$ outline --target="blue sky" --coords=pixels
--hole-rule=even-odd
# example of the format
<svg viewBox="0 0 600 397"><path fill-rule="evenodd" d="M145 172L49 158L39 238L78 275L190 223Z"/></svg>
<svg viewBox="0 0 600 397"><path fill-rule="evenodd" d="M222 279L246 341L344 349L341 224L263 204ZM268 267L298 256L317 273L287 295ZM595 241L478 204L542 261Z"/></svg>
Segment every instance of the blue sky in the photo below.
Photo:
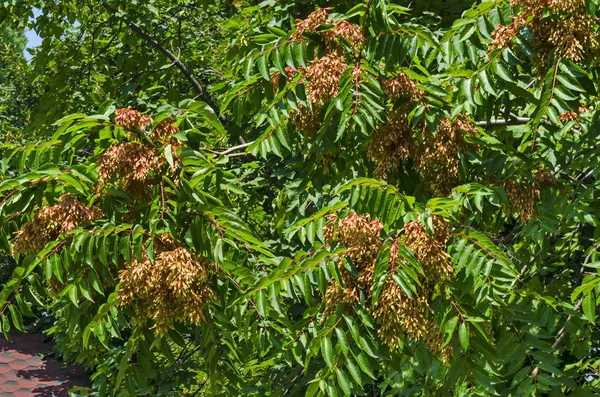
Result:
<svg viewBox="0 0 600 397"><path fill-rule="evenodd" d="M28 41L27 48L32 48L36 47L41 44L41 38L37 35L35 31L29 30L28 29L25 34Z"/></svg>
<svg viewBox="0 0 600 397"><path fill-rule="evenodd" d="M37 35L35 31L31 30L25 30L25 35L28 41L26 48L34 48L40 45L41 43L41 38ZM39 10L35 9L34 10L34 17L37 17L39 14ZM25 58L30 59L31 57L27 51L25 51Z"/></svg>

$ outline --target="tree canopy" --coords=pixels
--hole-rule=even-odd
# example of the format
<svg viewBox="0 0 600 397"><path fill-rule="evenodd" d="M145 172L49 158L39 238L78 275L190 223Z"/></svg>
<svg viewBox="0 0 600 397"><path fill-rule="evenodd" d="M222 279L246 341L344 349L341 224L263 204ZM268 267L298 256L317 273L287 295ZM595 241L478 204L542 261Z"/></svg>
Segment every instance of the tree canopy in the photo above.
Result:
<svg viewBox="0 0 600 397"><path fill-rule="evenodd" d="M5 333L43 325L65 360L86 366L94 386L80 394L104 396L514 396L590 396L600 392L597 307L600 290L599 112L600 6L597 0L429 1L417 4L392 0L281 1L35 1L6 1L0 10L1 44L8 49L0 58L0 158L0 249L17 265L0 292L0 329ZM43 39L29 64L23 57L19 31L33 29Z"/></svg>

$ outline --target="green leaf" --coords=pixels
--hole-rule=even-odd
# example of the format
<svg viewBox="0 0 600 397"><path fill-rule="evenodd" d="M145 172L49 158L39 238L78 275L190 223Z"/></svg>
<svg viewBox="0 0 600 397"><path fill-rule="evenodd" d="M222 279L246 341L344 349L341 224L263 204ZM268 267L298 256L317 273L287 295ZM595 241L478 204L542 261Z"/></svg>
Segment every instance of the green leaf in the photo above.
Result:
<svg viewBox="0 0 600 397"><path fill-rule="evenodd" d="M352 392L351 382L343 370L336 368L335 371L337 377L338 383L338 384L346 396L350 396Z"/></svg>
<svg viewBox="0 0 600 397"><path fill-rule="evenodd" d="M75 285L72 284L67 287L67 293L69 298L73 304L77 307L79 307L78 294L76 285Z"/></svg>
<svg viewBox="0 0 600 397"><path fill-rule="evenodd" d="M172 150L172 145L170 144L165 147L164 152L165 157L169 165L172 167L174 166L174 160Z"/></svg>
<svg viewBox="0 0 600 397"><path fill-rule="evenodd" d="M489 94L493 96L497 96L497 94L491 84L488 76L485 70L483 70L477 75L479 76L479 80L483 86L484 90Z"/></svg>
<svg viewBox="0 0 600 397"><path fill-rule="evenodd" d="M326 336L322 338L321 343L321 350L325 361L328 367L331 369L334 367L335 363L335 358L333 348L330 339Z"/></svg>
<svg viewBox="0 0 600 397"><path fill-rule="evenodd" d="M356 384L362 387L363 382L360 369L356 364L351 356L347 356L345 361L346 367L352 378Z"/></svg>
<svg viewBox="0 0 600 397"><path fill-rule="evenodd" d="M595 323L596 309L596 302L595 295L594 291L589 291L591 292L584 296L582 303L583 311L588 320L592 323Z"/></svg>
<svg viewBox="0 0 600 397"><path fill-rule="evenodd" d="M448 344L452 338L455 330L458 323L459 318L457 317L452 317L451 319L446 322L444 329L446 336L443 344L444 346Z"/></svg>
<svg viewBox="0 0 600 397"><path fill-rule="evenodd" d="M362 352L359 353L354 355L355 358L360 368L366 375L375 380L376 380L376 377L374 376L372 368L370 363L366 355Z"/></svg>
<svg viewBox="0 0 600 397"><path fill-rule="evenodd" d="M270 81L271 78L267 64L267 58L268 57L263 54L262 54L258 56L257 61L258 66L260 74L265 80Z"/></svg>
<svg viewBox="0 0 600 397"><path fill-rule="evenodd" d="M340 346L342 350L342 352L346 355L348 352L350 348L345 332L340 328L336 326L335 331L337 336L338 342L338 346Z"/></svg>
<svg viewBox="0 0 600 397"><path fill-rule="evenodd" d="M467 322L465 321L466 322L462 322L459 328L459 340L462 347L466 350L468 349L469 343L469 326Z"/></svg>
<svg viewBox="0 0 600 397"><path fill-rule="evenodd" d="M514 80L509 70L501 59L499 61L494 64L496 74L504 80L510 82L514 82Z"/></svg>
<svg viewBox="0 0 600 397"><path fill-rule="evenodd" d="M25 332L22 315L20 312L14 305L10 304L8 307L9 309L12 321L16 329L22 332Z"/></svg>

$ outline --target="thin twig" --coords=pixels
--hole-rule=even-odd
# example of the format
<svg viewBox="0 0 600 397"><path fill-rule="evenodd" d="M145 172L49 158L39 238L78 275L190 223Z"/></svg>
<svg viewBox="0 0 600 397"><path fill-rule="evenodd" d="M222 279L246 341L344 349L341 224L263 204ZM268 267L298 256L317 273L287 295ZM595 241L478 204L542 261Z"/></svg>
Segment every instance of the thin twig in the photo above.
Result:
<svg viewBox="0 0 600 397"><path fill-rule="evenodd" d="M246 143L231 147L223 151L217 151L212 149L206 148L200 148L200 150L204 151L220 156L237 157L245 155L247 153L241 152L243 153L234 153L234 152L245 149L253 144L254 144L255 141L251 141Z"/></svg>
<svg viewBox="0 0 600 397"><path fill-rule="evenodd" d="M204 88L198 81L186 66L182 63L180 59L137 25L133 22L123 18L128 27L137 35L172 61L175 66L179 69L192 85L199 96L214 110L216 114L219 114L219 109L210 98ZM119 16L120 12L103 0L102 5L109 13Z"/></svg>

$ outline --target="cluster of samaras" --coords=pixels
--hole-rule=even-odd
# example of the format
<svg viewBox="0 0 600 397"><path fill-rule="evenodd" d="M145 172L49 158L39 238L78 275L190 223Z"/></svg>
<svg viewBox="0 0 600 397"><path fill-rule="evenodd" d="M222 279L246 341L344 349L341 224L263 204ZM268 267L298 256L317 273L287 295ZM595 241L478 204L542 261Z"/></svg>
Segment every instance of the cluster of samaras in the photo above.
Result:
<svg viewBox="0 0 600 397"><path fill-rule="evenodd" d="M392 349L398 348L400 340L405 337L423 342L429 349L446 362L450 359L452 352L450 346L443 346L442 334L438 327L436 318L431 314L429 303L431 292L437 285L450 279L454 275L446 248L448 237L448 225L441 217L433 217L434 233L430 235L419 221L412 221L405 225L401 236L396 238L390 247L388 274L384 285L378 298L374 304L370 305L374 282L374 270L383 241L381 234L383 226L379 220L371 220L369 216L362 216L352 212L345 218L332 217L324 231L324 236L329 243L336 243L346 248L339 261L338 267L342 276L343 286L335 281L331 282L324 297L326 317L359 303L361 296L366 297L363 301L379 325L378 333L384 343ZM403 258L398 250L401 243L411 250L419 261L424 271L417 296L408 297L393 277L396 266L402 266ZM349 260L358 272L358 276L351 275L344 265L344 260Z"/></svg>
<svg viewBox="0 0 600 397"><path fill-rule="evenodd" d="M300 67L296 70L288 66L285 70L285 77L279 71L272 76L273 88L278 89L280 80L283 76L288 83L298 75L302 74L302 82L306 84L307 93L311 109L302 106L297 110L291 112L291 116L296 124L298 130L310 134L315 132L320 126L320 118L322 107L337 95L339 88L340 76L349 67L344 52L346 44L354 52L359 51L365 40L360 27L343 20L336 21L330 18L326 9L319 9L312 13L304 20L298 20L295 31L292 35L292 40L296 42L304 40L307 34L319 35L325 44L325 53L322 57L312 60L306 69ZM332 26L328 29L323 29L324 25Z"/></svg>
<svg viewBox="0 0 600 397"><path fill-rule="evenodd" d="M32 254L36 254L44 248L49 242L54 241L58 238L60 234L64 234L78 227L102 217L102 211L97 207L88 207L81 203L73 197L68 195L63 195L58 204L50 206L45 206L35 213L32 220L25 223L17 233L14 240L13 249L13 253Z"/></svg>
<svg viewBox="0 0 600 397"><path fill-rule="evenodd" d="M164 119L154 128L150 134L146 135L146 128L154 123L152 117L142 114L136 110L126 108L116 110L115 124L129 131L128 137L132 141L114 144L99 158L97 163L101 186L114 181L119 188L133 198L144 201L150 198L150 194L156 177L165 164L165 160L157 151L155 144L168 142L178 131L171 118Z"/></svg>
<svg viewBox="0 0 600 397"><path fill-rule="evenodd" d="M400 163L410 160L425 184L433 194L440 196L446 195L455 187L460 184L459 163L459 152L474 148L474 145L468 143L466 138L477 136L477 130L474 124L466 115L460 115L453 120L445 119L440 121L434 133L428 132L423 122L413 126L407 117L415 106L415 101L423 101L423 93L409 77L406 73L400 73L383 83L384 92L393 102L387 116L387 121L376 128L371 135L371 139L368 144L368 154L375 166L375 173L377 177L394 181Z"/></svg>
<svg viewBox="0 0 600 397"><path fill-rule="evenodd" d="M598 22L587 12L585 0L511 0L511 5L520 9L521 13L515 17L513 22L506 26L501 26L493 32L493 40L490 45L490 51L506 48L519 33L523 27L527 27L533 34L535 38L532 43L542 62L542 66L547 66L548 59L553 54L560 58L565 58L576 62L584 60L588 56L595 58L600 55L600 38L597 27Z"/></svg>
<svg viewBox="0 0 600 397"><path fill-rule="evenodd" d="M154 240L155 254L155 260L151 260L147 255L140 261L135 260L120 273L119 301L123 305L134 308L134 319L142 324L149 320L154 323L154 328L157 334L165 334L176 321L187 322L198 325L204 320L205 305L214 299L214 294L209 285L209 277L212 273L210 261L193 254L179 245L167 234L156 236Z"/></svg>

